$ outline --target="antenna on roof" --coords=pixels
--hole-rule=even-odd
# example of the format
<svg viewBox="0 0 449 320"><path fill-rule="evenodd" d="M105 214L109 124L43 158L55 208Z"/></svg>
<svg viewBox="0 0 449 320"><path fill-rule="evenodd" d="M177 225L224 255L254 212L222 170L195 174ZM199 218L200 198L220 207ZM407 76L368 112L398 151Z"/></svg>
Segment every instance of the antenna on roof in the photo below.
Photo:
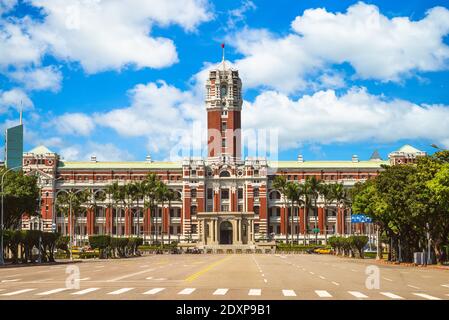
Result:
<svg viewBox="0 0 449 320"><path fill-rule="evenodd" d="M23 102L21 99L20 114L20 125L22 125L23 121L22 122L23 116Z"/></svg>

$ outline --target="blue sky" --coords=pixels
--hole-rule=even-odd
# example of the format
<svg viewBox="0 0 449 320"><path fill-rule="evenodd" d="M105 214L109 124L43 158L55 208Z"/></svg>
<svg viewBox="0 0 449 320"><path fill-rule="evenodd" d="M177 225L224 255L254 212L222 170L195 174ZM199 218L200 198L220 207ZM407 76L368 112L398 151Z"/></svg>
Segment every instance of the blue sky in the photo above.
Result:
<svg viewBox="0 0 449 320"><path fill-rule="evenodd" d="M175 129L189 131L193 122L204 123L206 114L202 100L204 75L209 65L221 60L220 43L226 42L226 60L240 70L244 88L243 128L279 129L280 159L295 159L299 152L308 160L350 159L353 153L366 160L376 148L385 157L392 151L407 143L432 153L431 142L449 148L449 46L449 1L297 1L277 0L275 7L272 1L186 1L181 5L175 1L129 1L125 6L122 1L70 0L62 2L47 0L0 0L0 121L3 129L17 121L20 101L25 105L25 150L43 143L67 159L77 160L88 159L93 153L101 160L143 160L149 152L155 159L168 159L172 145L177 144L170 136Z"/></svg>

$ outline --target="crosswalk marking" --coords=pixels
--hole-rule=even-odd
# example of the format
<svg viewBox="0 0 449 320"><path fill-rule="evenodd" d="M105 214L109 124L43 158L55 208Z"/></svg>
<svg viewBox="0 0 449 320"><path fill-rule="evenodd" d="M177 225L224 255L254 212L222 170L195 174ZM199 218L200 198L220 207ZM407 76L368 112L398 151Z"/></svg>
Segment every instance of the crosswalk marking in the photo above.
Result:
<svg viewBox="0 0 449 320"><path fill-rule="evenodd" d="M164 288L154 288L150 290L149 290L142 294L149 295L154 295L166 289Z"/></svg>
<svg viewBox="0 0 449 320"><path fill-rule="evenodd" d="M24 289L16 291L3 294L1 295L6 296L11 296L20 294L28 292L35 290L36 289Z"/></svg>
<svg viewBox="0 0 449 320"><path fill-rule="evenodd" d="M130 291L134 289L135 288L124 288L111 292L107 293L110 295L119 295Z"/></svg>
<svg viewBox="0 0 449 320"><path fill-rule="evenodd" d="M414 295L430 300L441 300L440 298L432 296L427 294L419 293L413 293Z"/></svg>
<svg viewBox="0 0 449 320"><path fill-rule="evenodd" d="M249 296L260 296L261 294L261 289L250 289L248 293Z"/></svg>
<svg viewBox="0 0 449 320"><path fill-rule="evenodd" d="M283 295L289 297L297 296L294 290L282 290Z"/></svg>
<svg viewBox="0 0 449 320"><path fill-rule="evenodd" d="M229 291L228 290L227 288L218 288L220 289L216 289L213 294L214 295L227 295L225 294Z"/></svg>
<svg viewBox="0 0 449 320"><path fill-rule="evenodd" d="M357 298L367 298L369 297L360 292L356 291L349 291L347 292Z"/></svg>
<svg viewBox="0 0 449 320"><path fill-rule="evenodd" d="M323 290L322 290L315 290L315 292L319 297L324 298L328 298L333 296L327 291Z"/></svg>
<svg viewBox="0 0 449 320"><path fill-rule="evenodd" d="M90 288L86 289L72 293L72 295L82 295L95 291L99 290L99 288Z"/></svg>
<svg viewBox="0 0 449 320"><path fill-rule="evenodd" d="M53 294L58 293L69 289L65 288L59 288L57 289L51 290L35 294L39 296L44 296Z"/></svg>
<svg viewBox="0 0 449 320"><path fill-rule="evenodd" d="M404 299L404 298L395 294L388 292L380 292L380 294L381 294L392 299Z"/></svg>
<svg viewBox="0 0 449 320"><path fill-rule="evenodd" d="M177 293L180 295L189 295L195 291L197 289L193 288L186 288Z"/></svg>

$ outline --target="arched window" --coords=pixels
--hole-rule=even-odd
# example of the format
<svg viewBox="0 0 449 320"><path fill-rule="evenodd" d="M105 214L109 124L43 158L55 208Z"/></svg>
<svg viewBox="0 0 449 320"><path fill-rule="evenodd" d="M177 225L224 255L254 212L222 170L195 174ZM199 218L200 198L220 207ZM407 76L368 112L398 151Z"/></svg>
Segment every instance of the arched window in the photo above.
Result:
<svg viewBox="0 0 449 320"><path fill-rule="evenodd" d="M275 190L274 192L273 190L270 194L270 199L273 200L279 200L281 197L281 195L279 191Z"/></svg>
<svg viewBox="0 0 449 320"><path fill-rule="evenodd" d="M229 171L223 171L220 173L220 177L230 177L231 175Z"/></svg>

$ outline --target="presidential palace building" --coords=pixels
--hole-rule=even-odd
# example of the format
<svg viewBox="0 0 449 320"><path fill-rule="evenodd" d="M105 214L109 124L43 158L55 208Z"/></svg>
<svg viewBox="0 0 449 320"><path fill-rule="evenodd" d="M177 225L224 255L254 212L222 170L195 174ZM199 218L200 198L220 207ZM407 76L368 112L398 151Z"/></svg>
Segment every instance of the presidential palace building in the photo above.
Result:
<svg viewBox="0 0 449 320"><path fill-rule="evenodd" d="M376 176L382 170L382 165L412 162L426 153L407 145L389 154L388 160L382 160L376 151L369 160L361 160L355 155L343 161L308 161L300 155L293 161L269 161L264 158L241 158L241 136L242 84L238 71L227 66L224 61L210 70L206 85L206 107L208 130L208 156L204 159L188 158L178 162L165 162L153 161L149 156L145 161L123 162L111 162L99 161L93 156L90 161L77 162L61 160L59 155L43 146L39 146L23 155L23 171L28 174L37 174L42 191L41 201L42 219L23 217L22 229L36 228L38 222L45 231L56 230L64 234L68 233L69 219L56 212L55 200L61 192L89 189L96 193L104 192L106 186L114 182L121 184L143 180L150 173L154 173L179 195L179 200L172 202L170 211L166 203L155 212L143 208L143 200L132 210L111 208L109 199L97 203L94 209L86 209L84 213L76 216L75 233L82 240L93 234L108 234L120 236L141 235L148 243L156 234L161 238L193 243L201 246L226 245L250 245L274 239L284 240L286 232L297 234L300 243L305 239L314 240L315 235L305 237L315 228L315 216L313 207L304 213L304 208L299 208L299 214L294 217L293 226L285 223L286 208L281 194L271 186L276 175L282 175L291 181L304 182L306 178L314 176L326 183L342 183L348 187ZM350 209L341 207L334 202L325 211L321 197L318 201L318 239L323 240L334 234L343 235L351 233Z"/></svg>

